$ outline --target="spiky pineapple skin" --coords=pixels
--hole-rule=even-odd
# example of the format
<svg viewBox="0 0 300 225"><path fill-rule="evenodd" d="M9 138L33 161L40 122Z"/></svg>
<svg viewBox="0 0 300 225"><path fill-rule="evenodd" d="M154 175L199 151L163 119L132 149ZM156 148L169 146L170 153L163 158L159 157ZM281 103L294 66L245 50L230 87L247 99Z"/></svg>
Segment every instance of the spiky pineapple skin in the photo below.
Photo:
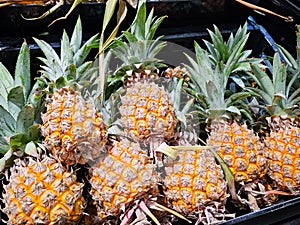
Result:
<svg viewBox="0 0 300 225"><path fill-rule="evenodd" d="M138 144L132 142L127 139L122 139L119 141L114 141L107 154L103 154L90 169L90 177L89 181L91 185L91 189L90 193L97 206L98 211L98 215L103 221L110 216L117 217L126 208L130 206L135 200L153 195L154 196L158 194L157 183L157 176L154 167L145 151L141 150Z"/></svg>
<svg viewBox="0 0 300 225"><path fill-rule="evenodd" d="M271 129L270 135L265 138L265 142L269 153L268 159L269 163L269 167L268 174L272 180L274 180L276 184L280 189L284 190L299 191L300 179L300 135L299 120L290 118L284 118L280 116L268 117L269 125Z"/></svg>
<svg viewBox="0 0 300 225"><path fill-rule="evenodd" d="M41 128L42 133L45 138L44 145L49 150L63 162L68 165L79 164L84 164L93 159L99 156L99 154L104 147L107 140L107 135L106 126L103 120L102 114L97 111L94 105L91 101L86 101L78 91L74 91L71 87L64 87L57 90L52 95L48 96L47 103L47 109L46 113L42 115L43 124Z"/></svg>
<svg viewBox="0 0 300 225"><path fill-rule="evenodd" d="M197 211L203 209L210 204L214 202L219 202L224 206L227 195L227 184L225 180L223 172L220 166L217 164L213 155L209 150L197 149L199 150L183 150L179 151L176 159L167 158L164 162L165 168L165 176L163 180L164 193L169 202L171 207L175 210L186 216L191 216L197 213Z"/></svg>
<svg viewBox="0 0 300 225"><path fill-rule="evenodd" d="M137 140L145 139L151 135L160 134L167 140L174 138L176 126L176 121L175 112L171 101L167 93L163 87L159 87L156 83L152 82L143 81L139 81L134 83L126 89L126 93L121 98L121 105L120 107L121 119L124 125L125 131Z"/></svg>
<svg viewBox="0 0 300 225"><path fill-rule="evenodd" d="M220 155L231 170L235 178L235 182L246 182L261 178L266 174L267 170L267 161L266 157L267 153L265 151L263 143L260 141L258 136L254 134L253 130L248 129L246 124L240 125L236 122L229 122L222 120L214 120L210 125L210 134L207 140L207 146L214 146L219 155Z"/></svg>
<svg viewBox="0 0 300 225"><path fill-rule="evenodd" d="M23 159L25 160L18 159L10 170L10 176L8 180L8 184L3 185L4 190L3 199L5 206L3 210L8 216L7 224L23 224L21 225L42 224L48 225L57 224L77 224L81 217L85 206L85 200L82 194L84 184L76 181L76 176L73 172L69 172L63 167L61 163L54 159L44 155L39 161L30 157Z"/></svg>

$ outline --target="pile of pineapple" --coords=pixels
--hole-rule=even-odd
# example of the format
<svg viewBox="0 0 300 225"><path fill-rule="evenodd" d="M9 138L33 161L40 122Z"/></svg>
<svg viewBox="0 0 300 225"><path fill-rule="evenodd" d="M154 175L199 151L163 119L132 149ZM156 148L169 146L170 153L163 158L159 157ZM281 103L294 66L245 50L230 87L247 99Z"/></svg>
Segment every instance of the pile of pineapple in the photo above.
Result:
<svg viewBox="0 0 300 225"><path fill-rule="evenodd" d="M140 2L133 25L110 45L109 53L114 56L105 57L105 65L87 60L92 46L98 43L96 34L82 45L82 26L79 18L70 39L65 31L61 40L60 57L46 41L34 39L45 55L41 59L41 75L32 86L29 49L25 41L22 45L13 77L4 65L0 63L0 101L1 119L0 140L2 180L2 219L9 224L124 224L174 224L178 221L197 224L217 224L233 217L236 211L243 209L247 212L254 211L277 202L284 195L298 195L300 182L300 153L299 104L300 98L299 59L295 59L284 49L274 55L269 66L265 66L266 59L251 58L251 50L244 50L249 34L246 25L240 28L225 41L217 27L209 33L212 42L204 41L205 48L195 43L195 57L185 55L190 63L169 68L156 56L167 44L155 38L155 32L164 18L153 18L153 11L146 17L146 2ZM123 63L114 71L100 72L99 67L107 65L112 57L117 57Z"/></svg>

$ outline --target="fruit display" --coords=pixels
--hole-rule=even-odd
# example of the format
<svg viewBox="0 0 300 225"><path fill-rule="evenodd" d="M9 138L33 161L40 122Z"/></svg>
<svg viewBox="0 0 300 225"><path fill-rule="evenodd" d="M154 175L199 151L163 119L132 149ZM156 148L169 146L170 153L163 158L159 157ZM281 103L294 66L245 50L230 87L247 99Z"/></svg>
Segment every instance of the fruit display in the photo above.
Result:
<svg viewBox="0 0 300 225"><path fill-rule="evenodd" d="M248 45L249 32L246 23L225 37L216 25L208 31L209 39L194 42L193 51L179 52L175 45L171 45L156 33L168 17L155 15L155 9L148 11L145 0L136 3L135 16L129 27L117 32L127 12L126 1L120 1L116 27L107 35L108 22L112 17L116 1L108 0L102 32L84 40L84 27L79 16L71 35L65 30L62 35L59 50L41 38L32 38L40 50L38 76L31 71L30 47L25 39L20 49L13 74L0 62L0 157L2 187L1 194L1 220L10 225L45 225L68 224L77 225L118 224L122 225L147 224L165 225L190 224L225 224L232 219L251 213L259 212L286 201L293 200L300 192L300 139L299 116L300 91L299 68L300 27L297 27L297 57L278 44L278 52L265 58L254 56ZM182 63L174 65L163 56L182 59Z"/></svg>

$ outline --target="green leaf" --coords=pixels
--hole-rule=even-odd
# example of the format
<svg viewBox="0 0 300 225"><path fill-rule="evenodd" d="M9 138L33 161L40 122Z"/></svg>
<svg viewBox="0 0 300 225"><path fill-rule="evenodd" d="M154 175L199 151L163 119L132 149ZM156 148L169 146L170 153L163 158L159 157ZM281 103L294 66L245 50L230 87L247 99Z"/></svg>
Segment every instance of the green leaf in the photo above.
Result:
<svg viewBox="0 0 300 225"><path fill-rule="evenodd" d="M246 98L251 96L251 94L247 92L237 92L239 93L235 93L231 95L227 98L225 104L226 102L226 107L232 106L234 104Z"/></svg>
<svg viewBox="0 0 300 225"><path fill-rule="evenodd" d="M18 114L25 103L24 94L23 92L24 90L22 86L18 86L11 89L8 94L8 107L9 111L14 118L16 119Z"/></svg>
<svg viewBox="0 0 300 225"><path fill-rule="evenodd" d="M32 125L29 127L28 128L25 134L26 134L26 138L30 141L36 141L40 138L41 134L40 129L40 125L36 124Z"/></svg>
<svg viewBox="0 0 300 225"><path fill-rule="evenodd" d="M178 120L184 124L185 127L186 125L186 117L184 113L180 111L176 111L176 117Z"/></svg>
<svg viewBox="0 0 300 225"><path fill-rule="evenodd" d="M295 69L298 69L298 64L297 62L291 54L282 46L278 44L276 44L279 49L284 57L286 63L290 66Z"/></svg>
<svg viewBox="0 0 300 225"><path fill-rule="evenodd" d="M103 36L104 32L110 21L114 13L116 7L117 1L118 0L108 0L106 3L105 13L104 15L102 28L102 32L101 36Z"/></svg>
<svg viewBox="0 0 300 225"><path fill-rule="evenodd" d="M24 95L23 99L28 97L29 94L31 89L31 83L30 64L30 59L29 48L26 42L24 41L21 47L17 61L15 71L15 80L14 85L17 86L22 86L24 89Z"/></svg>
<svg viewBox="0 0 300 225"><path fill-rule="evenodd" d="M3 172L5 169L8 163L8 162L12 160L13 153L12 149L9 148L4 154L4 155L0 160L0 172Z"/></svg>
<svg viewBox="0 0 300 225"><path fill-rule="evenodd" d="M3 96L4 99L7 99L7 95L9 91L10 88L14 85L14 81L10 73L4 65L0 62L0 95Z"/></svg>
<svg viewBox="0 0 300 225"><path fill-rule="evenodd" d="M70 46L71 46L73 53L78 51L80 48L82 41L82 25L81 21L80 16L79 16L76 23L74 30L72 34Z"/></svg>
<svg viewBox="0 0 300 225"><path fill-rule="evenodd" d="M240 110L236 107L234 106L230 106L226 108L226 112L227 111L231 113L235 113L234 114L240 115Z"/></svg>
<svg viewBox="0 0 300 225"><path fill-rule="evenodd" d="M119 28L121 24L125 18L127 14L127 9L126 4L120 4L118 12L122 12L122 14L120 14L120 18L116 26L113 30L109 36L106 40L104 44L100 43L99 49L99 53L101 53L109 46L116 36L118 32ZM103 33L101 36L102 40L103 38Z"/></svg>
<svg viewBox="0 0 300 225"><path fill-rule="evenodd" d="M13 88L9 91L7 99L11 102L18 106L20 108L22 108L24 106L25 102L23 91L23 87L21 86L17 86Z"/></svg>
<svg viewBox="0 0 300 225"><path fill-rule="evenodd" d="M51 69L51 73L46 73L49 75L48 79L52 81L57 79L57 77L64 75L64 70L61 66L61 61L59 57L53 48L46 42L45 41L34 38L33 38L34 40L43 52L47 60L48 61L43 61L49 69L50 67Z"/></svg>
<svg viewBox="0 0 300 225"><path fill-rule="evenodd" d="M20 112L17 119L16 126L16 132L20 133L24 133L34 122L34 118L35 114L34 109L32 105L25 105Z"/></svg>
<svg viewBox="0 0 300 225"><path fill-rule="evenodd" d="M19 149L21 147L28 143L28 139L27 139L25 134L21 133L22 134L16 134L10 137L10 145L13 150Z"/></svg>
<svg viewBox="0 0 300 225"><path fill-rule="evenodd" d="M88 40L87 40L83 46L75 53L74 58L74 63L76 67L77 67L83 64L83 63L86 59L91 50L90 44L91 45L97 41L98 34L97 34L93 36Z"/></svg>
<svg viewBox="0 0 300 225"><path fill-rule="evenodd" d="M266 73L257 65L252 65L252 68L253 74L250 73L249 75L251 75L260 88L262 90L270 97L268 98L273 98L275 91L274 86L272 81Z"/></svg>
<svg viewBox="0 0 300 225"><path fill-rule="evenodd" d="M286 82L287 76L285 66L281 61L278 53L275 53L273 60L273 68L272 72L274 88L274 92L277 93L281 92L285 94Z"/></svg>
<svg viewBox="0 0 300 225"><path fill-rule="evenodd" d="M146 1L144 0L140 0L142 1L139 1L138 9L133 24L131 28L131 32L135 34L139 40L145 40L146 36L145 32L146 14Z"/></svg>
<svg viewBox="0 0 300 225"><path fill-rule="evenodd" d="M68 68L71 63L72 65L73 61L73 53L71 49L70 42L69 38L65 30L64 29L61 41L61 45L60 52L61 50L60 57L62 64L63 69L65 72L67 67Z"/></svg>
<svg viewBox="0 0 300 225"><path fill-rule="evenodd" d="M5 154L10 148L9 144L7 140L7 139L2 136L0 136L0 152L1 154Z"/></svg>
<svg viewBox="0 0 300 225"><path fill-rule="evenodd" d="M183 81L185 80L182 79L181 78L177 84L175 91L175 101L173 103L174 109L177 111L179 111L180 106L180 102L181 98L180 97L182 90Z"/></svg>
<svg viewBox="0 0 300 225"><path fill-rule="evenodd" d="M14 133L16 129L16 122L12 115L6 110L1 106L0 107L0 116L1 114L0 121L0 125L1 123L0 130L0 136L7 137L11 136Z"/></svg>

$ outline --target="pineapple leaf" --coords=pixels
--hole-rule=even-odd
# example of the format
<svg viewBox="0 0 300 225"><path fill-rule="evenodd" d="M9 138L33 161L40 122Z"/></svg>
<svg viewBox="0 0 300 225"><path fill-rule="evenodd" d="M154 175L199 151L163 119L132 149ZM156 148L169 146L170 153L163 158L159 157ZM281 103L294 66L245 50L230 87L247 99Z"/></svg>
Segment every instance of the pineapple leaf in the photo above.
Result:
<svg viewBox="0 0 300 225"><path fill-rule="evenodd" d="M70 48L71 46L72 50L73 53L78 51L80 48L82 41L82 25L80 17L80 15L77 20L76 24L71 37Z"/></svg>
<svg viewBox="0 0 300 225"><path fill-rule="evenodd" d="M14 85L17 86L22 86L24 89L24 95L23 99L27 99L28 96L30 92L31 84L30 64L30 59L29 48L26 42L24 41L21 47L17 61L15 69L15 80Z"/></svg>
<svg viewBox="0 0 300 225"><path fill-rule="evenodd" d="M131 28L131 32L136 35L136 37L140 40L146 40L145 28L146 20L146 1L144 0L140 1L139 2L138 9L133 24Z"/></svg>
<svg viewBox="0 0 300 225"><path fill-rule="evenodd" d="M61 51L60 56L63 70L65 71L68 66L73 63L73 52L71 50L70 41L68 36L65 30L64 29L61 41Z"/></svg>
<svg viewBox="0 0 300 225"><path fill-rule="evenodd" d="M34 123L35 112L33 106L31 105L25 105L20 112L17 119L16 124L16 132L19 133L25 133L30 126Z"/></svg>
<svg viewBox="0 0 300 225"><path fill-rule="evenodd" d="M282 54L281 54L284 58L285 62L291 67L295 69L298 69L298 64L297 62L291 54L282 46L278 44L275 45L279 48L279 49ZM300 58L300 55L299 56Z"/></svg>
<svg viewBox="0 0 300 225"><path fill-rule="evenodd" d="M236 103L246 98L251 96L252 95L248 92L249 93L245 92L240 92L232 94L226 99L225 103L227 108L228 107L231 106Z"/></svg>
<svg viewBox="0 0 300 225"><path fill-rule="evenodd" d="M272 73L273 79L274 91L275 93L279 93L281 92L285 94L285 90L286 84L287 75L286 71L285 66L281 61L278 53L275 53L273 60L273 69Z"/></svg>
<svg viewBox="0 0 300 225"><path fill-rule="evenodd" d="M8 107L9 111L14 118L16 119L21 109L24 105L25 103L24 94L24 90L22 86L17 86L11 89L10 90L7 97Z"/></svg>
<svg viewBox="0 0 300 225"><path fill-rule="evenodd" d="M36 124L34 124L32 125L27 128L25 135L26 134L28 140L30 141L34 141L38 140L41 134L40 131L40 125Z"/></svg>
<svg viewBox="0 0 300 225"><path fill-rule="evenodd" d="M240 111L237 107L233 106L230 106L226 108L226 111L230 112L231 115L232 113L237 115L241 115Z"/></svg>
<svg viewBox="0 0 300 225"><path fill-rule="evenodd" d="M293 85L296 81L297 80L299 79L300 71L299 69L299 71L292 75L292 77L288 84L286 88L286 95L288 96L290 95L290 91L291 91Z"/></svg>
<svg viewBox="0 0 300 225"><path fill-rule="evenodd" d="M254 80L265 94L262 96L264 100L268 100L274 96L275 92L274 84L273 83L266 72L262 70L259 66L254 64L252 67L253 74L251 73L248 74L254 79ZM268 101L265 103L270 104L271 104L272 101ZM254 91L253 88L252 91Z"/></svg>
<svg viewBox="0 0 300 225"><path fill-rule="evenodd" d="M2 136L0 136L0 154L4 154L9 151L10 148L9 144L6 139Z"/></svg>
<svg viewBox="0 0 300 225"><path fill-rule="evenodd" d="M257 88L247 87L246 89L251 91L262 98L264 102L266 102L267 105L271 105L273 100L272 96L268 95L268 93L266 93L266 92L262 90Z"/></svg>
<svg viewBox="0 0 300 225"><path fill-rule="evenodd" d="M118 1L116 0L108 0L106 3L105 11L103 21L102 30L102 34L106 29L106 28L114 13L116 5Z"/></svg>
<svg viewBox="0 0 300 225"><path fill-rule="evenodd" d="M113 45L114 44L113 40L114 40L118 32L119 28L121 24L125 18L128 10L126 6L126 2L123 0L119 0L119 6L117 14L117 24L109 36L106 40L104 44L103 45L104 32L104 28L102 31L100 38L99 50L99 54L103 53L104 50L108 47ZM100 71L99 74L103 73L103 71ZM101 70L101 67L99 67L99 70ZM100 62L102 60L99 60L99 64Z"/></svg>
<svg viewBox="0 0 300 225"><path fill-rule="evenodd" d="M46 77L50 80L55 80L59 77L64 75L64 71L62 67L61 66L61 61L59 57L55 51L51 46L51 45L42 40L36 39L38 38L33 38L34 40L43 52L47 60L48 61L43 61L49 69L50 67L51 69L51 73L47 73L47 75L50 77Z"/></svg>
<svg viewBox="0 0 300 225"><path fill-rule="evenodd" d="M124 31L123 34L129 43L133 43L138 41L137 37L133 34L127 31ZM117 42L120 44L121 41Z"/></svg>
<svg viewBox="0 0 300 225"><path fill-rule="evenodd" d="M175 96L173 104L174 109L177 111L179 111L181 99L180 97L180 93L182 92L183 79L180 79L176 86L175 92Z"/></svg>
<svg viewBox="0 0 300 225"><path fill-rule="evenodd" d="M0 62L0 88L1 90L0 95L2 95L4 99L7 99L7 95L9 91L9 88L13 86L14 85L14 81L10 73L4 65Z"/></svg>
<svg viewBox="0 0 300 225"><path fill-rule="evenodd" d="M154 19L151 28L150 26L150 30L147 34L147 40L151 40L153 39L156 32L156 31L160 25L167 16L163 16L161 17L160 17L155 20Z"/></svg>
<svg viewBox="0 0 300 225"><path fill-rule="evenodd" d="M24 146L24 144L28 143L28 140L25 134L23 133L19 133L17 134L16 134L10 137L10 145L13 150L16 150L23 146Z"/></svg>
<svg viewBox="0 0 300 225"><path fill-rule="evenodd" d="M91 66L93 63L92 61L88 61L86 62L81 65L76 69L78 74L84 75L87 71L88 72L91 67ZM87 80L83 78L85 77L81 77L84 79L81 80Z"/></svg>
<svg viewBox="0 0 300 225"><path fill-rule="evenodd" d="M6 110L1 106L0 107L0 115L1 113L0 122L1 125L0 130L0 136L7 137L14 133L16 127L15 127L16 122L12 115Z"/></svg>
<svg viewBox="0 0 300 225"><path fill-rule="evenodd" d="M74 58L74 63L76 67L80 66L86 59L91 50L91 48L90 46L97 42L98 34L97 34L93 36L88 40L87 40L83 46L75 53Z"/></svg>

